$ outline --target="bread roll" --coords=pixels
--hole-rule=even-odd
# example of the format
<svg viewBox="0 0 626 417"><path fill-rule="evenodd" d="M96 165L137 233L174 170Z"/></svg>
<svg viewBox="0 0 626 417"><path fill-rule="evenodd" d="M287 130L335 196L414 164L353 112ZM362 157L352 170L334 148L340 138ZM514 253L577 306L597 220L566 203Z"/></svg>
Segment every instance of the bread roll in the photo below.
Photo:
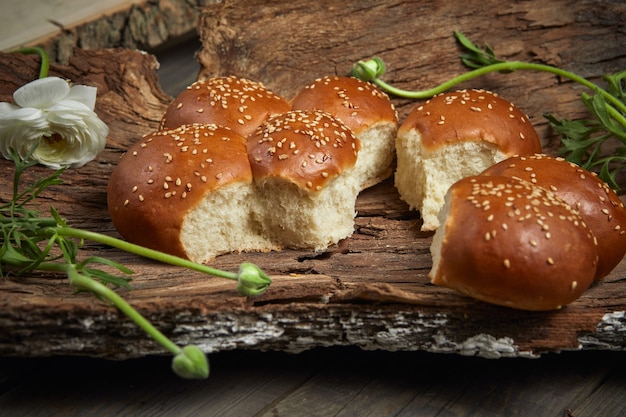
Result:
<svg viewBox="0 0 626 417"><path fill-rule="evenodd" d="M526 115L508 101L490 92L482 90L462 90L439 95L414 108L400 126L396 143L397 161L395 184L401 197L411 208L420 210L423 221L422 230L431 232L439 226L437 215L443 204L446 191L455 182L464 177L478 174L491 165L513 155L530 155L541 152L540 140Z"/></svg>
<svg viewBox="0 0 626 417"><path fill-rule="evenodd" d="M269 90L261 83L242 78L230 76L212 78L195 82L177 96L173 102L169 105L162 119L160 129L172 129L182 125L193 124L213 124L228 127L245 137L249 136L269 116L290 110L290 106L287 100L275 94Z"/></svg>
<svg viewBox="0 0 626 417"><path fill-rule="evenodd" d="M254 179L262 202L252 208L259 223L263 225L265 234L285 247L322 249L351 235L354 228L355 204L362 179L354 174L354 167L359 149L359 142L350 129L329 114L323 112L294 110L283 114L270 117L248 140L248 153Z"/></svg>
<svg viewBox="0 0 626 417"><path fill-rule="evenodd" d="M217 255L234 251L269 250L277 246L261 234L261 226L252 222L251 208L259 204L256 197L244 137L228 128L211 125L192 125L148 134L129 149L112 173L108 186L108 206L113 224L124 238L131 242L193 260L200 263L211 260Z"/></svg>
<svg viewBox="0 0 626 417"><path fill-rule="evenodd" d="M395 142L398 126L398 115L388 96L373 85L353 77L327 76L316 80L302 89L293 99L291 103L294 110L319 110L329 113L349 127L360 141L361 145L355 169L358 175L363 177L362 189L370 187L389 177L392 173L392 165L395 154Z"/></svg>
<svg viewBox="0 0 626 417"><path fill-rule="evenodd" d="M568 204L545 189L512 177L478 175L461 179L449 188L444 206L440 213L441 226L435 233L431 247L433 267L429 275L433 284L451 288L461 293L489 303L525 310L548 310L557 309L579 298L594 280L598 259L596 240L578 213Z"/></svg>
<svg viewBox="0 0 626 417"><path fill-rule="evenodd" d="M616 193L594 173L588 171L575 164L566 161L562 158L551 157L546 155L537 154L529 156L516 156L503 161L487 169L481 174L488 175L509 176L529 181L536 185L549 189L569 204L578 212L597 239L599 250L599 261L595 279L599 279L609 274L622 259L626 251L626 209Z"/></svg>

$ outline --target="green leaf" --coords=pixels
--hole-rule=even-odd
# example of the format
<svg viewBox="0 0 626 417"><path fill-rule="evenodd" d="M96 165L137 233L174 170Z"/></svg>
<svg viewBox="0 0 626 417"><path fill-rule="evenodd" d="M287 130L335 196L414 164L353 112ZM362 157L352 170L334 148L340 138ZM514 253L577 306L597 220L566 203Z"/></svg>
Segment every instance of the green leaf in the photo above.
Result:
<svg viewBox="0 0 626 417"><path fill-rule="evenodd" d="M112 285L115 287L121 287L130 290L133 288L129 285L130 279L126 277L117 276L101 270L92 268L83 268L79 270L82 274L91 278L95 278L99 280L102 284L107 285Z"/></svg>
<svg viewBox="0 0 626 417"><path fill-rule="evenodd" d="M474 69L498 63L503 63L504 61L497 58L492 48L487 44L482 48L472 42L460 32L454 32L454 34L461 46L469 52L461 55L462 62L468 67Z"/></svg>
<svg viewBox="0 0 626 417"><path fill-rule="evenodd" d="M622 102L626 103L626 96L623 85L626 79L626 70L615 74L610 74L604 75L603 79L607 82L607 91L615 97L619 98Z"/></svg>

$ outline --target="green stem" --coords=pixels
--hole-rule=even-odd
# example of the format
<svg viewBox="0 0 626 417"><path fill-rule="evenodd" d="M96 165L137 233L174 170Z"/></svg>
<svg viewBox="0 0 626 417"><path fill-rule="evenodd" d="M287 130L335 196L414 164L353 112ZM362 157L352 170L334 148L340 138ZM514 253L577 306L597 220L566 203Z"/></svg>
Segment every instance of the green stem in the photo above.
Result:
<svg viewBox="0 0 626 417"><path fill-rule="evenodd" d="M78 289L87 290L103 298L108 300L133 321L157 342L175 355L181 353L182 349L170 340L132 307L121 297L115 292L99 282L91 279L80 274L73 265L66 265L69 267L66 268L70 283Z"/></svg>
<svg viewBox="0 0 626 417"><path fill-rule="evenodd" d="M516 61L512 61L493 64L482 67L465 73L451 79L431 89L420 91L413 91L403 90L392 86L386 83L377 77L371 81L381 88L394 95L401 97L412 99L425 99L446 91L458 84L484 75L493 72L508 72L520 70L528 70L546 72L567 78L603 95L606 99L624 114L626 114L626 105L609 93L586 79L570 72L549 65Z"/></svg>
<svg viewBox="0 0 626 417"><path fill-rule="evenodd" d="M154 250L119 239L99 233L68 227L58 227L50 229L60 236L71 237L96 242L144 257L165 263L186 268L203 273L237 281L238 277L237 273L229 272L213 268L200 264L175 256Z"/></svg>
<svg viewBox="0 0 626 417"><path fill-rule="evenodd" d="M609 114L612 118L618 122L625 128L626 128L626 113L621 113L612 106L606 106Z"/></svg>
<svg viewBox="0 0 626 417"><path fill-rule="evenodd" d="M40 56L41 62L39 78L44 78L48 76L49 70L49 58L47 52L43 48L39 47L26 47L22 48L12 51L16 53L29 54L36 54Z"/></svg>

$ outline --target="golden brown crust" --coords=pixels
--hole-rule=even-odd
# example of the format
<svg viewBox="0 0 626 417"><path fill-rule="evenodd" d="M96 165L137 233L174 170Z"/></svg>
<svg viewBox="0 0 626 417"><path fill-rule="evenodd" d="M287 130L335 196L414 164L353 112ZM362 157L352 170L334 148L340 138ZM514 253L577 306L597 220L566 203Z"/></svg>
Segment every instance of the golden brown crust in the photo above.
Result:
<svg viewBox="0 0 626 417"><path fill-rule="evenodd" d="M308 192L319 192L328 182L339 175L345 170L354 166L360 146L359 141L349 128L329 114L323 112L296 110L270 117L248 140L248 154L255 182L268 177L281 177L297 185Z"/></svg>
<svg viewBox="0 0 626 417"><path fill-rule="evenodd" d="M539 154L526 157L516 156L503 161L487 169L482 175L495 175L510 176L529 181L536 185L549 189L573 207L581 216L598 240L599 252L599 263L595 279L599 279L609 274L614 267L620 262L626 252L626 209L616 193L594 173L588 171L575 164L568 162L563 159Z"/></svg>
<svg viewBox="0 0 626 417"><path fill-rule="evenodd" d="M306 86L292 99L291 103L293 110L319 110L329 113L340 120L358 136L360 132L377 123L388 122L398 124L398 115L388 96L373 85L353 77L326 76L318 79Z"/></svg>
<svg viewBox="0 0 626 417"><path fill-rule="evenodd" d="M491 303L526 310L547 310L559 308L577 299L593 283L598 257L595 239L580 217L568 204L541 187L510 177L480 175L464 178L450 187L448 206L444 228L436 233L444 233L442 242L437 264L431 272L431 280L435 284L451 288L469 296Z"/></svg>
<svg viewBox="0 0 626 417"><path fill-rule="evenodd" d="M113 224L122 236L132 242L179 256L186 257L180 239L181 225L187 213L197 205L206 194L234 182L252 182L252 176L246 152L245 138L230 129L213 125L191 125L149 134L133 145L121 159L111 176L108 186L108 207Z"/></svg>
<svg viewBox="0 0 626 417"><path fill-rule="evenodd" d="M443 146L461 141L484 141L496 144L503 153L509 155L529 155L541 152L541 143L534 128L526 115L508 101L491 92L484 90L461 90L438 95L413 109L399 128L399 137L403 131L414 129L420 132L423 149L433 151Z"/></svg>
<svg viewBox="0 0 626 417"><path fill-rule="evenodd" d="M217 77L195 82L177 96L167 109L161 121L161 129L172 129L182 125L198 123L203 124L214 124L228 127L245 137L249 136L266 119L271 115L288 111L291 107L287 100L271 92L261 83L231 76Z"/></svg>

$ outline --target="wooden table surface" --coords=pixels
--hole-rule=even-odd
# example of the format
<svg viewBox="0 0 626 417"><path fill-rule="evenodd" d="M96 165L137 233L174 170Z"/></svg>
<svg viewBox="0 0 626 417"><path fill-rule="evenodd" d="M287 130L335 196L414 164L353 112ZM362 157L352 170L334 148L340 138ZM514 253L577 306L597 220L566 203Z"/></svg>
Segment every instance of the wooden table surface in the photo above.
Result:
<svg viewBox="0 0 626 417"><path fill-rule="evenodd" d="M556 416L625 416L626 410L626 357L622 351L598 350L547 353L536 359L516 358L489 359L451 354L419 352L368 351L353 347L328 347L292 354L284 352L249 350L243 348L211 354L212 375L207 381L183 381L169 371L170 356L149 355L120 361L76 356L61 356L25 358L12 356L0 357L0 416L112 416L197 416ZM172 47L160 55L160 80L166 93L173 95L194 79L198 68L192 58L198 46L196 41ZM625 329L614 329L618 335L624 335Z"/></svg>

